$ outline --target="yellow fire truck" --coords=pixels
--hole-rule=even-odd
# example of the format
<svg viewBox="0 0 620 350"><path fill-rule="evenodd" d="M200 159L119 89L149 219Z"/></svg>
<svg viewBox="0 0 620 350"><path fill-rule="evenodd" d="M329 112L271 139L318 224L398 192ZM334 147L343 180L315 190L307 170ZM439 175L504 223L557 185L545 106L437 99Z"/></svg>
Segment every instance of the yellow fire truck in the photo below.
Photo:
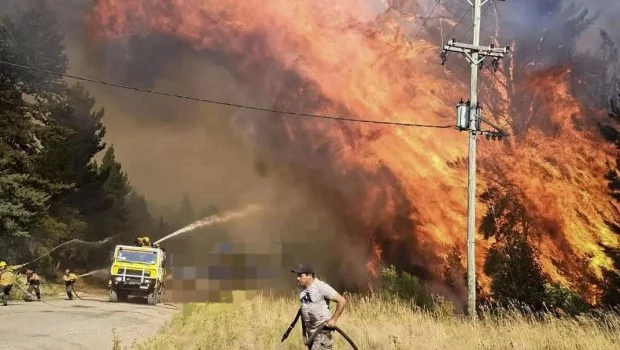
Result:
<svg viewBox="0 0 620 350"><path fill-rule="evenodd" d="M110 270L110 279L108 283L109 289L109 299L111 302L126 301L129 296L146 298L149 305L155 305L162 300L163 288L163 284L165 276L165 264L166 260L165 251L159 247L145 246L117 245L113 251L112 260L112 264Z"/></svg>

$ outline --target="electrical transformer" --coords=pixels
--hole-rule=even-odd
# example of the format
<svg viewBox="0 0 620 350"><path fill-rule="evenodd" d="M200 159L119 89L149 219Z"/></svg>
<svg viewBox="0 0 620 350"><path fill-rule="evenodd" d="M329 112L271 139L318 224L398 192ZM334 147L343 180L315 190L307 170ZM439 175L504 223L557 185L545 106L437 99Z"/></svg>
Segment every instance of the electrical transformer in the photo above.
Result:
<svg viewBox="0 0 620 350"><path fill-rule="evenodd" d="M470 106L469 102L465 103L461 100L456 106L456 127L459 131L463 130L467 130L469 127L469 106Z"/></svg>
<svg viewBox="0 0 620 350"><path fill-rule="evenodd" d="M470 109L470 102L464 102L461 100L456 106L456 128L461 131L462 130L470 130L470 119L471 114ZM477 115L475 128L476 132L481 130L481 125L482 107L478 106L476 109L476 113Z"/></svg>

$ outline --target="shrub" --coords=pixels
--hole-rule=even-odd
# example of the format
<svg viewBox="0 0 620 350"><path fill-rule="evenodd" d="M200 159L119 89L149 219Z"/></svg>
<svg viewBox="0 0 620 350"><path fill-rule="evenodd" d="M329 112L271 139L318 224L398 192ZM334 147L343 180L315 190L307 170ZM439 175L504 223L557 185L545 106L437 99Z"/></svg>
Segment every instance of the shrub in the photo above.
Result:
<svg viewBox="0 0 620 350"><path fill-rule="evenodd" d="M396 299L409 302L413 304L412 306L420 308L431 312L435 315L440 317L454 314L454 305L441 296L432 292L428 286L417 277L410 274L404 271L398 271L392 264L381 271L381 284L382 282L381 296L386 299L391 300Z"/></svg>
<svg viewBox="0 0 620 350"><path fill-rule="evenodd" d="M575 315L585 313L590 309L590 305L580 296L576 293L565 287L557 283L549 283L545 285L544 298L544 302L548 308L559 308L564 312L570 315Z"/></svg>

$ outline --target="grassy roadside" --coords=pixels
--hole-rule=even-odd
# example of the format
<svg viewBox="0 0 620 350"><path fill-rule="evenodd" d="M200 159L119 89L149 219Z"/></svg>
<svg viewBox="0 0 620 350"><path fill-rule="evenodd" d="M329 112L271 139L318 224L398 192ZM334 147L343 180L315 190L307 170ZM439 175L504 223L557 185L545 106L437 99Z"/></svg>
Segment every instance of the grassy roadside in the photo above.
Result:
<svg viewBox="0 0 620 350"><path fill-rule="evenodd" d="M60 283L52 283L42 278L40 288L42 299L53 299L66 297L64 284ZM28 288L25 275L21 274L17 276L10 294L9 300L16 301L23 301L23 298ZM76 292L80 295L84 293L91 294L102 294L103 290L101 286L86 279L78 279L74 286Z"/></svg>
<svg viewBox="0 0 620 350"><path fill-rule="evenodd" d="M587 317L559 319L551 316L538 323L515 313L507 313L501 316L488 317L474 324L458 316L440 312L427 312L412 309L406 302L378 297L361 297L348 295L349 303L338 324L355 342L359 349L572 349L620 349L620 319L618 315L605 317L604 323ZM167 326L163 328L157 336L135 346L139 350L168 349L303 349L299 322L284 344L278 342L296 313L298 302L294 297L278 298L260 295L252 299L236 304L186 304ZM343 337L336 333L334 349L350 349Z"/></svg>
<svg viewBox="0 0 620 350"><path fill-rule="evenodd" d="M25 275L19 275L17 277L9 296L9 300L16 301L22 301L28 287ZM43 299L52 298L56 298L59 294L64 292L64 286L58 284L50 283L45 283L45 281L42 281L40 287L41 295Z"/></svg>

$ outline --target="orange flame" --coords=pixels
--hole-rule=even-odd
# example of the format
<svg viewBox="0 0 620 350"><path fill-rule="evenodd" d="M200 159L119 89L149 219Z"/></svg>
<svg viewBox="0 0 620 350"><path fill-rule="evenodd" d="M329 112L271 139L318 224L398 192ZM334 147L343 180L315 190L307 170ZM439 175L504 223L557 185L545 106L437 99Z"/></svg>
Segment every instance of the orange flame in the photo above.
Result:
<svg viewBox="0 0 620 350"><path fill-rule="evenodd" d="M330 101L318 104L313 112L331 114L343 111L361 118L446 125L453 123L454 106L446 103L467 95L468 87L445 78L437 68L437 48L423 40L408 45L389 16L376 22L370 9L360 0L323 1L255 0L98 0L90 21L94 33L102 37L124 36L152 31L178 37L197 50L207 49L219 51L234 61L234 68L270 98L284 88L281 78L290 70L317 88L315 93ZM522 110L510 110L510 96L501 84L496 84L494 93L504 98L501 120L531 127L504 142L481 141L479 145L480 174L477 184L481 190L495 182L510 182L520 188L533 214L548 225L539 241L545 270L558 280L568 283L578 281L586 266L599 275L601 266L610 266L610 261L596 244L603 242L616 247L618 243L604 221L617 221L617 209L608 199L604 177L605 162L614 152L613 147L604 143L593 128L595 116L587 116L568 90L565 68L534 75L526 88L542 103L536 111L524 105ZM446 251L445 246L465 243L467 170L462 161L467 155L466 136L452 130L443 130L320 123L309 121L298 124L290 128L287 136L292 144L303 133L314 145L303 158L314 159L321 157L313 149L327 142L330 146L334 174L341 176L358 171L380 178L384 188L369 185L362 198L358 214L370 229L365 234L373 248L366 267L376 276L375 266L389 254L372 240L374 225L385 223L384 239L402 243L403 235L415 235L420 246ZM416 225L407 232L388 229L399 211ZM480 270L489 243L479 239L477 265ZM401 188L393 190L391 178L381 177L386 168L394 175ZM402 213L402 197L414 204L415 210ZM477 223L487 209L479 203L476 208ZM268 70L265 62L277 63L278 70ZM385 202L378 212L376 203L381 200ZM485 285L486 276L479 276Z"/></svg>

